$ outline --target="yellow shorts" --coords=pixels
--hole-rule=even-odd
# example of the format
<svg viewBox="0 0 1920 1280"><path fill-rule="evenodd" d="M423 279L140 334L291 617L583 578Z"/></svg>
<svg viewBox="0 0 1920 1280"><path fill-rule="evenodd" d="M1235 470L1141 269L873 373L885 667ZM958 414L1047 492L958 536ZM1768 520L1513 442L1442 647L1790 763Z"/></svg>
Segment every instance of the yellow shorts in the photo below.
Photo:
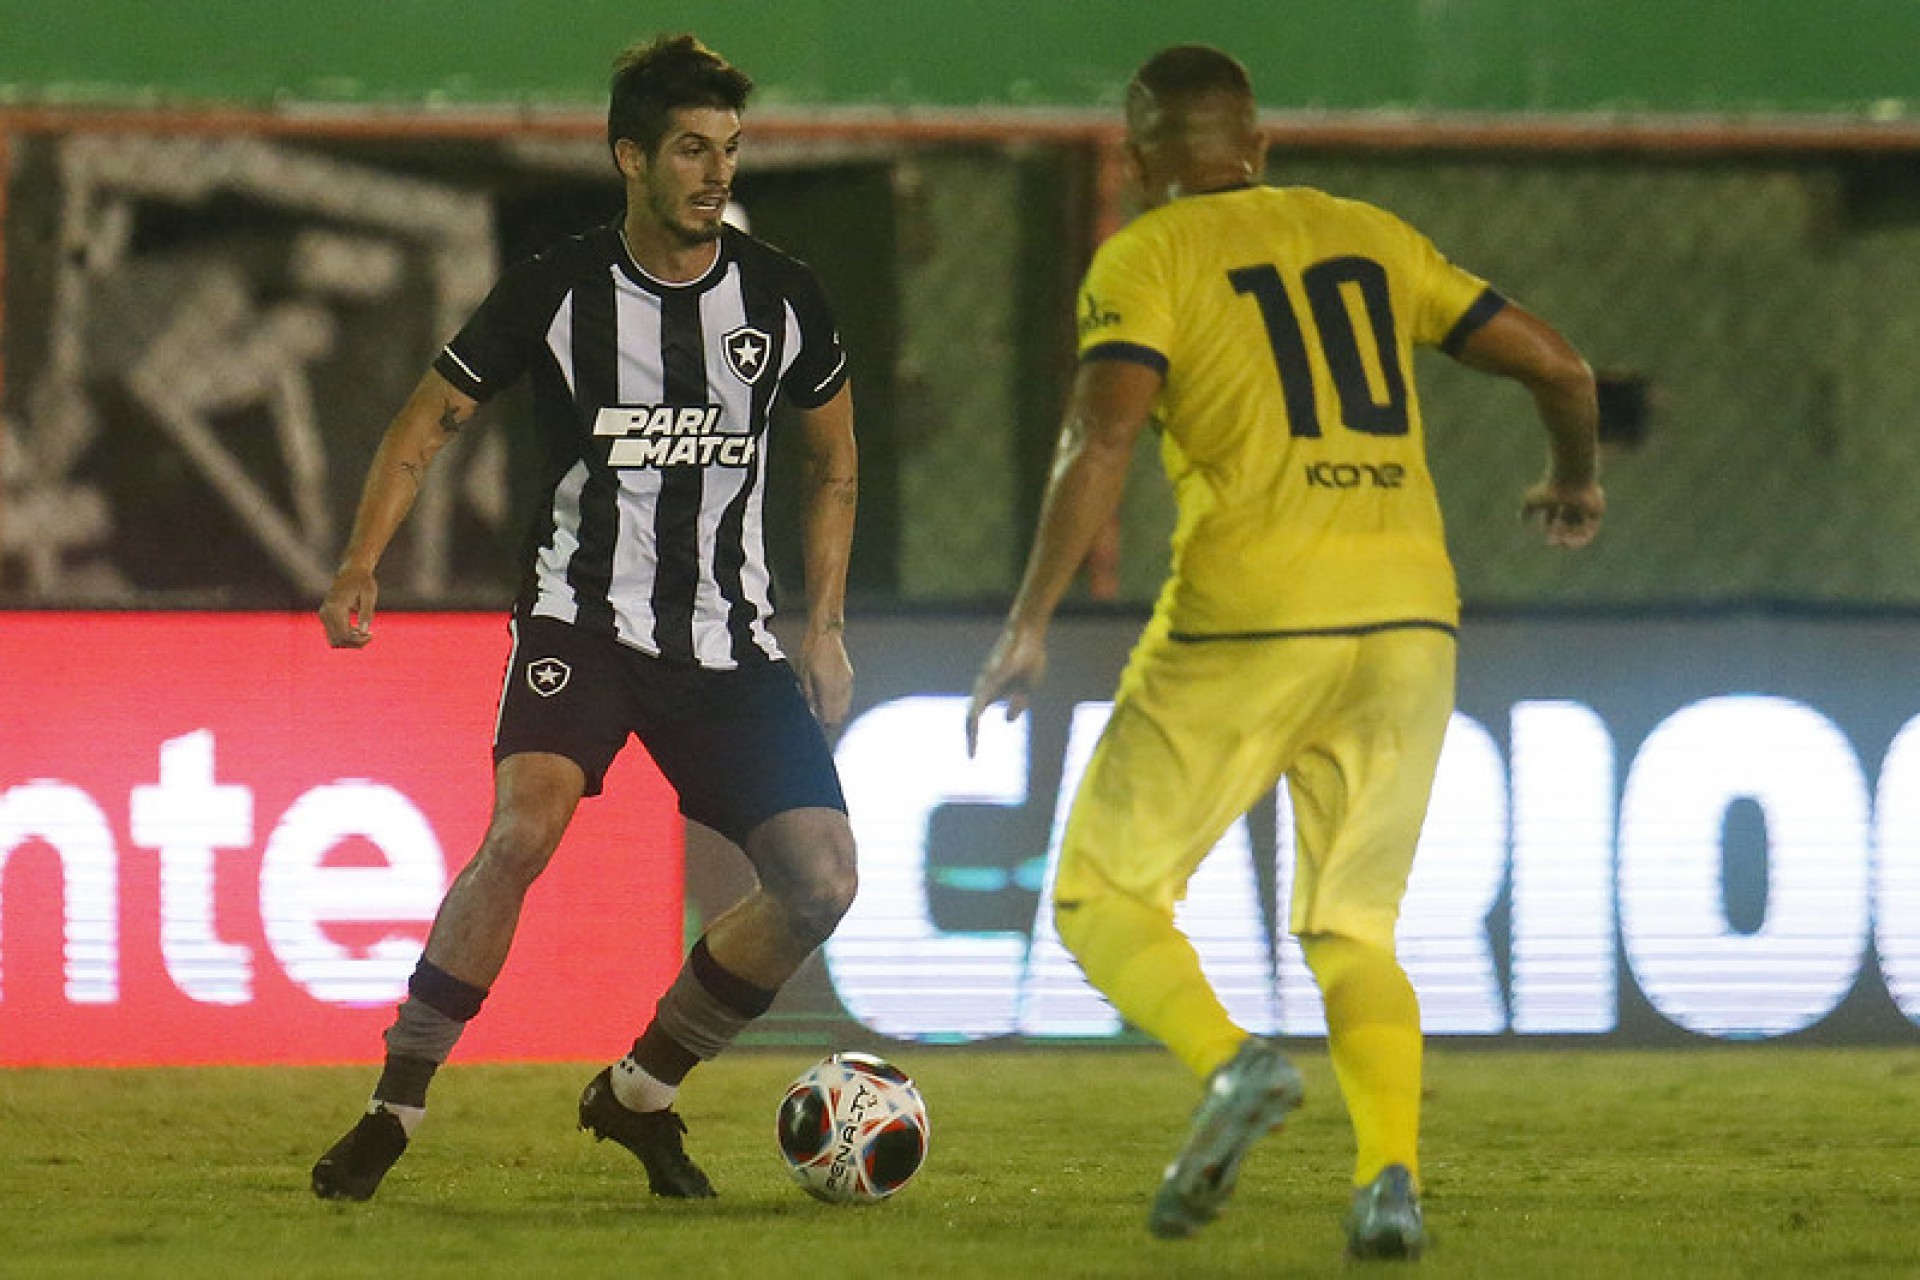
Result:
<svg viewBox="0 0 1920 1280"><path fill-rule="evenodd" d="M1351 635L1177 643L1151 629L1128 662L1113 712L1073 803L1053 893L1063 903L1117 890L1167 909L1180 899L1194 870L1230 825L1286 777L1293 806L1297 853L1288 924L1295 934L1331 932L1390 947L1454 700L1455 638L1449 631L1419 625Z"/></svg>

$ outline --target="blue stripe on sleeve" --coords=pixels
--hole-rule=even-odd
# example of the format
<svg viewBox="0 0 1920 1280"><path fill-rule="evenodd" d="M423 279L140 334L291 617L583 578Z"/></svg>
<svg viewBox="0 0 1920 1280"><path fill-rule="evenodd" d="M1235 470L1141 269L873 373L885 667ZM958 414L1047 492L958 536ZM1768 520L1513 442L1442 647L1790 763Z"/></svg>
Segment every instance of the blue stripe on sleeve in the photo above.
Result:
<svg viewBox="0 0 1920 1280"><path fill-rule="evenodd" d="M1457 355L1460 349L1471 336L1486 324L1507 305L1507 300L1492 288L1488 286L1459 319L1440 344L1440 349L1449 355Z"/></svg>
<svg viewBox="0 0 1920 1280"><path fill-rule="evenodd" d="M1096 344L1083 352L1080 358L1083 363L1098 360L1120 360L1134 363L1150 368L1164 377L1170 367L1166 356L1157 350L1138 344L1119 341Z"/></svg>

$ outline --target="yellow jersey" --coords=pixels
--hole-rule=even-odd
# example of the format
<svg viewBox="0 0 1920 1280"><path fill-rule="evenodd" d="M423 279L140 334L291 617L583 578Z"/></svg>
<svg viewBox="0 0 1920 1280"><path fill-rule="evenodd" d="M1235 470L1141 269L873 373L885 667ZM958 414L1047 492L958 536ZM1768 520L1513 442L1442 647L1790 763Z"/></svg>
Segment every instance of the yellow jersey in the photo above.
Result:
<svg viewBox="0 0 1920 1280"><path fill-rule="evenodd" d="M1453 349L1506 304L1485 282L1449 263L1423 234L1379 208L1305 188L1252 186L1178 198L1135 219L1099 248L1081 289L1078 318L1080 359L1132 359L1161 371L1165 383L1155 412L1163 461L1178 503L1171 572L1156 609L1156 624L1179 640L1359 631L1382 625L1458 625L1458 595L1425 446L1413 375L1413 349L1424 344Z"/></svg>

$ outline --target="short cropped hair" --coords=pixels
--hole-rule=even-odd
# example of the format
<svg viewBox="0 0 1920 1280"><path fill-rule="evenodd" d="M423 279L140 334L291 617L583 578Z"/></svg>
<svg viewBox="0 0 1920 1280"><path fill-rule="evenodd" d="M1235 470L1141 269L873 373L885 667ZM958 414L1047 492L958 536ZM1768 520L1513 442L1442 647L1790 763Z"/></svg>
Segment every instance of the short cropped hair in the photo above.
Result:
<svg viewBox="0 0 1920 1280"><path fill-rule="evenodd" d="M1182 99L1222 94L1252 98L1254 92L1245 66L1230 55L1214 47L1201 45L1181 45L1163 49L1137 69L1129 91L1141 90L1159 99Z"/></svg>
<svg viewBox="0 0 1920 1280"><path fill-rule="evenodd" d="M629 47L616 58L610 88L607 139L611 150L622 137L630 140L651 156L666 135L669 112L695 106L742 110L754 88L753 80L690 34L666 35Z"/></svg>

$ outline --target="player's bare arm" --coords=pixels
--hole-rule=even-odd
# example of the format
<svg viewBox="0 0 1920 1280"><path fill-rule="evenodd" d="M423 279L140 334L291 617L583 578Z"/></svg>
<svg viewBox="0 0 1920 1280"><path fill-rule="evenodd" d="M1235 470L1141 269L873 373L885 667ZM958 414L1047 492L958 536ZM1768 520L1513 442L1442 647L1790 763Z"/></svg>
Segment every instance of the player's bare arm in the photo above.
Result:
<svg viewBox="0 0 1920 1280"><path fill-rule="evenodd" d="M1549 437L1549 463L1545 476L1523 493L1521 518L1541 518L1549 545L1571 548L1585 547L1597 534L1605 513L1605 496L1600 486L1597 437L1598 411L1594 375L1582 357L1553 327L1516 304L1509 303L1462 346L1458 358L1471 367L1518 381L1529 390Z"/></svg>
<svg viewBox="0 0 1920 1280"><path fill-rule="evenodd" d="M808 610L806 630L801 644L799 674L810 704L823 725L832 731L845 721L851 706L853 671L844 643L844 599L857 504L858 468L851 384L846 384L826 404L802 414L805 457L803 476L804 502L802 536Z"/></svg>
<svg viewBox="0 0 1920 1280"><path fill-rule="evenodd" d="M337 648L360 648L369 643L378 590L375 575L378 561L411 508L435 455L456 436L478 405L431 369L425 374L384 435L366 478L346 551L319 612L329 644Z"/></svg>
<svg viewBox="0 0 1920 1280"><path fill-rule="evenodd" d="M980 717L992 704L1004 700L1009 721L1021 714L1046 671L1046 636L1055 610L1098 534L1119 507L1136 442L1148 423L1163 382L1159 372L1128 360L1096 359L1080 365L1059 439L1032 550L1005 627L974 684L966 725L969 753L976 747Z"/></svg>

